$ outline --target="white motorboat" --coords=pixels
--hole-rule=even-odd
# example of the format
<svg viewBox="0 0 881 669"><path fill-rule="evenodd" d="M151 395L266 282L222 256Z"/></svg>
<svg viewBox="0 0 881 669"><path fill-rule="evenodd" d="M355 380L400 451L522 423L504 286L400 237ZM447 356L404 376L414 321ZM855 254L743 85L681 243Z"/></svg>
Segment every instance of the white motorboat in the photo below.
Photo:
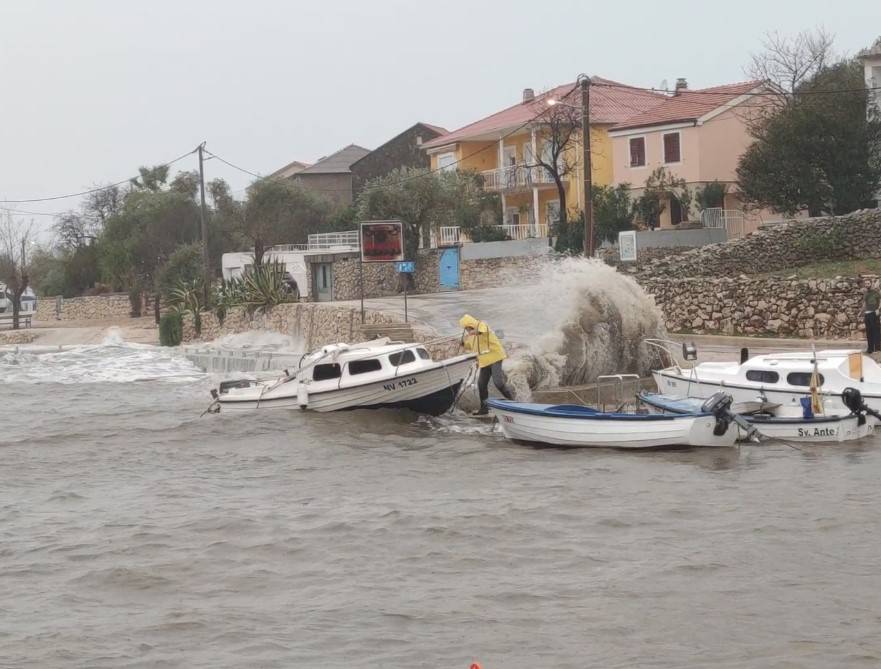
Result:
<svg viewBox="0 0 881 669"><path fill-rule="evenodd" d="M605 412L581 405L555 405L517 402L508 400L491 399L486 403L498 419L503 434L510 440L574 447L604 447L622 449L642 449L668 447L729 447L734 445L738 435L737 427L731 425L733 418L728 411L731 401L730 396L718 394L701 404L697 411L689 414L661 414Z"/></svg>
<svg viewBox="0 0 881 669"><path fill-rule="evenodd" d="M756 401L800 409L800 401L811 389L812 375L816 374L817 393L824 407L835 413L848 412L841 399L842 392L848 387L859 390L867 406L881 412L881 367L871 358L860 351L844 349L840 350L802 351L759 355L736 362L703 362L688 366L689 355L683 355L687 363L678 364L668 342L646 341L665 351L673 363L652 373L661 394L685 397L707 398L720 391L731 395L735 403Z"/></svg>
<svg viewBox="0 0 881 669"><path fill-rule="evenodd" d="M221 383L219 389L211 391L218 410L245 410L269 408L298 408L322 412L352 409L402 408L432 415L443 414L454 404L462 387L475 368L476 354L467 354L434 362L423 344L392 343L384 338L351 346L343 343L330 345L304 357L297 370L288 370L279 378L267 380L245 379Z"/></svg>
<svg viewBox="0 0 881 669"><path fill-rule="evenodd" d="M831 443L849 441L863 438L869 435L879 423L878 415L863 404L858 392L850 389L841 400L850 408L842 412L806 416L801 405L796 411L793 407L774 404L748 403L732 405L731 411L737 414L762 437L787 441L815 443ZM655 411L667 414L689 414L697 411L705 399L667 395L642 391L639 396L641 402ZM747 438L746 431L741 431L741 438Z"/></svg>

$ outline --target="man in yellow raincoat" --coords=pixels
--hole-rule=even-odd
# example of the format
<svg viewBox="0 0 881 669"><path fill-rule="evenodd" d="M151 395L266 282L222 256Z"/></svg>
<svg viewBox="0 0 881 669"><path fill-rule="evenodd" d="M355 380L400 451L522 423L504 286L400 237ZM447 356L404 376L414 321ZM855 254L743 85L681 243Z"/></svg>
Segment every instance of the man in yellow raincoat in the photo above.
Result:
<svg viewBox="0 0 881 669"><path fill-rule="evenodd" d="M485 415L489 412L486 403L488 396L488 385L490 378L504 397L510 400L514 399L514 395L507 383L507 379L502 367L502 361L507 357L505 351L497 337L486 323L479 321L471 315L465 314L459 322L464 331L462 341L462 345L466 351L477 353L479 370L478 381L478 386L480 401L480 409L473 415Z"/></svg>

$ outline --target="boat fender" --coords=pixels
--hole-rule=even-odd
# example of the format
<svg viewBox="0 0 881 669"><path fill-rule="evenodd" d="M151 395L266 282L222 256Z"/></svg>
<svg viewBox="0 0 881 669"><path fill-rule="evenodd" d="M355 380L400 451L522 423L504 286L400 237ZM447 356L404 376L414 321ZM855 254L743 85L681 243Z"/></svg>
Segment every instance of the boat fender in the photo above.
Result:
<svg viewBox="0 0 881 669"><path fill-rule="evenodd" d="M308 389L305 383L298 383L297 398L298 404L301 409L304 409L308 407Z"/></svg>

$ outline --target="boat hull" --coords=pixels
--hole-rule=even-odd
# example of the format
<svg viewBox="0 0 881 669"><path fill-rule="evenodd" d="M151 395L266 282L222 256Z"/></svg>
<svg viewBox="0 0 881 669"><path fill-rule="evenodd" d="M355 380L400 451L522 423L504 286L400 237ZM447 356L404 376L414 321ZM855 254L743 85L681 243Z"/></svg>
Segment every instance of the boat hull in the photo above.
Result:
<svg viewBox="0 0 881 669"><path fill-rule="evenodd" d="M743 415L742 417L765 438L808 443L837 443L864 438L872 433L878 422L873 416L862 417L852 414L846 415L820 416L809 418L790 416L759 416ZM677 414L699 405L703 398L681 398L643 392L640 396L641 401L652 410L664 414ZM741 428L740 440L748 440L748 436Z"/></svg>
<svg viewBox="0 0 881 669"><path fill-rule="evenodd" d="M669 370L652 371L659 394L686 396L705 399L720 391L732 396L735 403L754 402L760 394L764 396L766 402L779 404L784 407L799 407L801 398L806 396L806 390L776 390L766 385L759 384L752 386L696 380L685 375L679 375ZM846 414L848 410L841 400L841 390L835 391L824 386L820 393L823 403ZM881 396L863 393L862 396L867 406L876 411L881 412ZM851 386L862 391L863 384L854 381Z"/></svg>
<svg viewBox="0 0 881 669"><path fill-rule="evenodd" d="M217 401L223 411L245 411L270 408L300 408L320 412L338 411L360 409L406 409L431 415L441 415L452 407L465 380L473 368L474 356L464 356L439 363L435 366L394 377L363 384L306 394L303 398L299 396L299 384L296 380L273 387L266 384L257 384L247 389L220 396Z"/></svg>
<svg viewBox="0 0 881 669"><path fill-rule="evenodd" d="M512 409L502 400L490 400L489 406L498 419L501 430L506 438L516 441L542 443L558 446L626 449L646 449L672 447L732 447L737 439L737 428L729 424L723 435L713 434L717 427L717 418L710 414L686 416L643 416L613 418L608 414L598 418L549 416Z"/></svg>

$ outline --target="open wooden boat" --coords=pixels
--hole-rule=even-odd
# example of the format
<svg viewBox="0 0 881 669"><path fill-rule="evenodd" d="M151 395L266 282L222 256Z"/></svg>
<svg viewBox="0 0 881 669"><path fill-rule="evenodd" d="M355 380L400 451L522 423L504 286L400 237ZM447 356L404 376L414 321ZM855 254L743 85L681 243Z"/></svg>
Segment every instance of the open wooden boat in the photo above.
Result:
<svg viewBox="0 0 881 669"><path fill-rule="evenodd" d="M492 398L486 403L498 419L503 435L512 440L575 447L603 447L623 449L640 449L670 447L729 447L735 444L739 431L730 424L732 419L728 412L731 401L730 397L720 393L705 401L697 410L687 414L665 414L605 412L581 405L555 405L517 402Z"/></svg>

